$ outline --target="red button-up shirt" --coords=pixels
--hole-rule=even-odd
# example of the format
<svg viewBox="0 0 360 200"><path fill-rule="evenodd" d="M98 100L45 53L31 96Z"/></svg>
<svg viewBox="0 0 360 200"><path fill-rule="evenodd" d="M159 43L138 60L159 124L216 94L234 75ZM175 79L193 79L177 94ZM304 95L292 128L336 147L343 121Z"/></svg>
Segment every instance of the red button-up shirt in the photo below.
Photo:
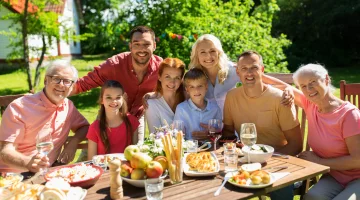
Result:
<svg viewBox="0 0 360 200"><path fill-rule="evenodd" d="M98 66L94 68L94 70L78 80L76 83L76 93L83 92L99 86L103 85L105 81L110 80L115 80L121 83L124 89L128 96L128 100L127 100L129 111L130 113L138 118L142 116L143 110L142 101L142 97L147 93L153 91L156 85L158 78L158 71L162 58L158 56L154 55L151 58L149 63L147 72L140 84L138 80L137 76L133 68L132 61L132 57L130 52L124 52L107 59L107 60Z"/></svg>

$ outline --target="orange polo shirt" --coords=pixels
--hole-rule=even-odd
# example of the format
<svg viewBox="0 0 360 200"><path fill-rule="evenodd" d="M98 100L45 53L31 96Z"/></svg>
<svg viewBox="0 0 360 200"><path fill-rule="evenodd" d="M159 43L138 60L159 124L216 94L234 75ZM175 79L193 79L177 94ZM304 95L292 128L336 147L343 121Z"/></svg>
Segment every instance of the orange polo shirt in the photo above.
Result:
<svg viewBox="0 0 360 200"><path fill-rule="evenodd" d="M67 138L70 131L76 132L80 128L84 126L88 126L89 124L86 119L82 116L69 99L65 99L62 105L58 106L54 104L48 99L43 91L42 91L32 95L27 95L15 100L8 106L3 115L0 127L0 141L5 141L14 143L18 152L31 157L37 153L36 146L36 137L38 133L45 129L50 132L51 132L54 145L54 148L48 155L51 164L55 162L60 153L61 149ZM19 171L19 169L12 169L0 162L0 172Z"/></svg>

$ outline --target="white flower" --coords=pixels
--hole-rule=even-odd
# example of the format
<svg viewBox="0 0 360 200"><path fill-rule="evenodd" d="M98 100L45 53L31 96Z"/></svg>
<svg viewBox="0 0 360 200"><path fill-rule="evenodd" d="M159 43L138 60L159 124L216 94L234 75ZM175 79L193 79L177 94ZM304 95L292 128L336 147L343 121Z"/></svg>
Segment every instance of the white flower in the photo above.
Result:
<svg viewBox="0 0 360 200"><path fill-rule="evenodd" d="M157 147L163 147L163 145L161 139L156 139L154 142Z"/></svg>
<svg viewBox="0 0 360 200"><path fill-rule="evenodd" d="M140 146L140 151L143 152L148 152L150 149L151 148L147 145L144 145Z"/></svg>
<svg viewBox="0 0 360 200"><path fill-rule="evenodd" d="M150 133L149 136L150 140L154 140L156 135L154 133Z"/></svg>
<svg viewBox="0 0 360 200"><path fill-rule="evenodd" d="M162 148L158 148L154 147L153 152L159 154L161 154L163 150Z"/></svg>

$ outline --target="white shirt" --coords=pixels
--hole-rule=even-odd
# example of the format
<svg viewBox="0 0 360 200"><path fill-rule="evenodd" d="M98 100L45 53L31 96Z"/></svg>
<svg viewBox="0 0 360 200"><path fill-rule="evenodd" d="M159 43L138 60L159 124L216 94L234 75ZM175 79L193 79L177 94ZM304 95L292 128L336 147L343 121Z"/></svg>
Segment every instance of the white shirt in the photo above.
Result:
<svg viewBox="0 0 360 200"><path fill-rule="evenodd" d="M164 99L163 97L159 97L161 98L153 99L148 99L147 102L149 106L145 113L145 115L150 133L156 132L154 127L160 127L164 126L168 124L172 124L174 117L175 113L172 111L170 107ZM167 124L166 124L164 120L166 120Z"/></svg>

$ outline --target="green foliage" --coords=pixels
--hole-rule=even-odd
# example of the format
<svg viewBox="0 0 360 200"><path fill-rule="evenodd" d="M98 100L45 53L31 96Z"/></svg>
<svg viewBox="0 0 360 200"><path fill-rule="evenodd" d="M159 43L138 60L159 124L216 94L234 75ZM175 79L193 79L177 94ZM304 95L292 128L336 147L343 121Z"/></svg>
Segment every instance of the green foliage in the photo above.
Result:
<svg viewBox="0 0 360 200"><path fill-rule="evenodd" d="M283 33L276 38L271 36L272 20L275 12L279 10L275 0L262 0L260 5L255 7L253 0L231 0L227 1L217 0L145 0L141 1L131 1L127 2L127 6L122 6L122 11L118 14L118 18L106 22L101 19L101 10L110 5L98 5L94 2L87 2L96 10L94 18L88 16L87 20L91 19L99 21L87 25L87 30L101 30L101 35L95 38L99 41L90 41L83 47L96 53L96 48L103 50L109 50L115 47L117 53L128 49L126 42L130 42L128 36L129 30L136 25L146 25L152 27L156 34L161 39L157 43L157 51L154 53L162 57L177 57L189 64L191 48L195 40L193 35L199 35L210 33L218 37L222 42L224 50L231 59L235 61L238 55L245 50L255 50L263 55L267 72L287 72L287 63L283 48L288 47L291 43ZM173 33L185 36L181 39L169 37ZM100 20L102 24L101 27L95 26ZM121 40L121 36L126 38L126 41ZM95 45L101 43L100 47Z"/></svg>
<svg viewBox="0 0 360 200"><path fill-rule="evenodd" d="M359 63L360 51L358 47L360 40L360 36L357 32L360 28L360 1L348 0L293 0L278 0L278 4L282 10L275 15L274 24L273 35L279 35L284 32L294 44L285 51L289 62L289 69L293 70L297 69L300 64L313 63L318 63L325 64L326 68L335 67L355 66Z"/></svg>

